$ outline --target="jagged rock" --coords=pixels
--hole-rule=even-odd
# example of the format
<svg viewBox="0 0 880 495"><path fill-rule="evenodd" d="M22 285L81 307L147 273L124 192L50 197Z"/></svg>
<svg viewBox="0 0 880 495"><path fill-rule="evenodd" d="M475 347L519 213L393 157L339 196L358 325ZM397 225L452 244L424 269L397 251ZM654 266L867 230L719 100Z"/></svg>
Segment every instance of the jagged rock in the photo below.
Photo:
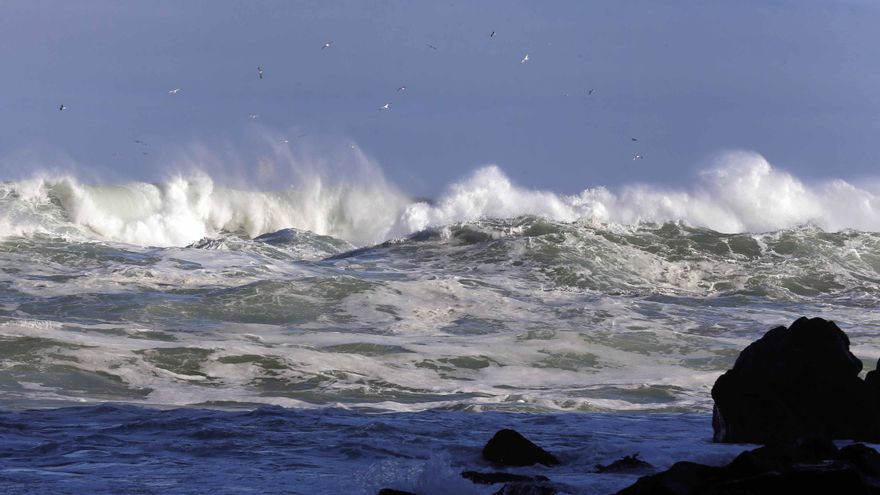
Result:
<svg viewBox="0 0 880 495"><path fill-rule="evenodd" d="M625 456L607 465L596 464L596 472L601 473L634 472L649 470L653 467L651 464L638 458L639 453Z"/></svg>
<svg viewBox="0 0 880 495"><path fill-rule="evenodd" d="M712 389L712 396L715 402L713 417L714 440L718 442L745 443L766 443L791 440L807 434L829 438L847 438L873 442L880 441L876 404L880 394L880 377L871 372L872 380L867 384L858 376L863 364L849 350L849 340L845 333L832 322L819 318L808 319L802 316L788 328L782 326L774 328L742 351L733 368L719 377ZM871 393L872 386L877 392Z"/></svg>
<svg viewBox="0 0 880 495"><path fill-rule="evenodd" d="M514 430L508 429L502 429L495 434L485 446L482 452L483 458L494 463L510 466L526 466L538 463L548 466L556 465L560 463L553 455L536 445Z"/></svg>
<svg viewBox="0 0 880 495"><path fill-rule="evenodd" d="M539 475L534 476L522 475L511 473L496 472L490 473L484 473L473 471L467 471L460 473L463 478L471 480L474 484L492 484L512 482L550 481L547 477Z"/></svg>
<svg viewBox="0 0 880 495"><path fill-rule="evenodd" d="M816 438L781 444L773 444L742 453L728 465L719 467L708 466L690 462L678 462L665 472L640 478L636 483L620 491L618 495L639 495L643 494L662 495L752 495L794 493L880 494L880 453L862 444L851 445L839 450L827 439Z"/></svg>

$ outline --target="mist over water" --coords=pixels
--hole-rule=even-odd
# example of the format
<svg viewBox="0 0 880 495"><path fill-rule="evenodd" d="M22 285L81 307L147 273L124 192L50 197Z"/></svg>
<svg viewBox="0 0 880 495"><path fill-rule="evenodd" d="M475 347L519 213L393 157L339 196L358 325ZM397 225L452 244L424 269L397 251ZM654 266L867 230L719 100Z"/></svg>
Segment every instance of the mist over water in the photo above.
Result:
<svg viewBox="0 0 880 495"><path fill-rule="evenodd" d="M0 184L0 197L4 204L0 219L0 235L11 236L38 233L55 233L144 246L182 246L225 232L254 237L289 227L330 236L361 246L401 237L424 229L485 218L507 218L530 215L564 223L579 220L628 225L673 221L726 233L765 232L810 224L827 231L879 229L878 196L867 189L838 179L812 185L771 166L762 156L747 151L722 154L712 166L675 190L637 183L614 189L594 185L573 196L537 190L513 183L500 166L488 165L450 186L432 202L416 202L383 178L379 167L359 151L343 167L301 161L279 146L272 157L257 160L254 180L265 187L233 187L201 170L198 163L189 163L190 171L157 183L89 184L71 175L34 173L33 178ZM274 180L281 170L289 173L283 181Z"/></svg>

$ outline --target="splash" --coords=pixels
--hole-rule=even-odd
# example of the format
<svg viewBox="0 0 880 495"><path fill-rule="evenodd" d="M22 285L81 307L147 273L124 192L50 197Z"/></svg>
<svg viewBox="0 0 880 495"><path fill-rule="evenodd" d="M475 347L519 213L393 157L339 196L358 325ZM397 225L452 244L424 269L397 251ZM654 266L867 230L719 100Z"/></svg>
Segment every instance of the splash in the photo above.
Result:
<svg viewBox="0 0 880 495"><path fill-rule="evenodd" d="M44 233L75 233L92 238L150 246L181 246L227 231L253 237L288 227L336 237L362 246L432 227L485 218L507 218L529 214L567 223L578 220L623 224L674 221L727 233L774 231L809 223L830 232L845 229L880 231L880 198L870 191L839 179L811 186L791 174L773 168L761 155L748 152L726 153L689 188L670 189L647 185L629 185L614 191L604 187L591 187L574 196L534 190L514 184L497 165L478 169L469 178L451 185L435 203L413 201L383 177L377 166L360 156L365 165L355 174L336 173L336 178L317 172L320 167L298 168L295 182L286 189L265 190L227 187L205 172L180 173L161 183L138 182L116 185L87 185L70 176L44 176L0 185L0 235L5 237ZM262 161L258 170L263 175L274 169L273 162Z"/></svg>

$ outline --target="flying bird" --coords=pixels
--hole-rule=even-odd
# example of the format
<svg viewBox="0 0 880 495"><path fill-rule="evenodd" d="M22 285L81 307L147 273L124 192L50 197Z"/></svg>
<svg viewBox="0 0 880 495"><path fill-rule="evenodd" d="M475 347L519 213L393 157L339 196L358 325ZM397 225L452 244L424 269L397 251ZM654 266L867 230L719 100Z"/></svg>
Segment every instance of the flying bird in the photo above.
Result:
<svg viewBox="0 0 880 495"><path fill-rule="evenodd" d="M263 79L263 70L261 66L258 66L257 70L259 78L259 79Z"/></svg>
<svg viewBox="0 0 880 495"><path fill-rule="evenodd" d="M588 92L588 96L592 95L594 91L594 89L590 89Z"/></svg>
<svg viewBox="0 0 880 495"><path fill-rule="evenodd" d="M437 47L431 44L427 43L425 45L430 48L434 50L437 50Z"/></svg>
<svg viewBox="0 0 880 495"><path fill-rule="evenodd" d="M639 154L635 154L633 157L633 161L638 160L643 158L643 156Z"/></svg>
<svg viewBox="0 0 880 495"><path fill-rule="evenodd" d="M64 111L67 107L63 104L61 104L59 108L59 111Z"/></svg>
<svg viewBox="0 0 880 495"><path fill-rule="evenodd" d="M635 142L639 140L638 139L634 137L631 137L631 141Z"/></svg>
<svg viewBox="0 0 880 495"><path fill-rule="evenodd" d="M401 87L397 88L397 92L402 92L406 91L407 87L405 86L399 86Z"/></svg>
<svg viewBox="0 0 880 495"><path fill-rule="evenodd" d="M260 116L257 114L251 114L250 113L249 118L253 120L258 118Z"/></svg>
<svg viewBox="0 0 880 495"><path fill-rule="evenodd" d="M390 109L391 103L389 102L387 102L378 109L381 110L386 110Z"/></svg>
<svg viewBox="0 0 880 495"><path fill-rule="evenodd" d="M180 88L175 88L173 89L168 91L167 93L171 95L176 95L180 90Z"/></svg>
<svg viewBox="0 0 880 495"><path fill-rule="evenodd" d="M520 64L523 64L529 61L529 57L528 53L521 59Z"/></svg>
<svg viewBox="0 0 880 495"><path fill-rule="evenodd" d="M493 38L495 34L495 31L492 31L490 34L490 38Z"/></svg>
<svg viewBox="0 0 880 495"><path fill-rule="evenodd" d="M321 49L323 50L324 49L331 48L333 42L332 41L328 41L324 43Z"/></svg>

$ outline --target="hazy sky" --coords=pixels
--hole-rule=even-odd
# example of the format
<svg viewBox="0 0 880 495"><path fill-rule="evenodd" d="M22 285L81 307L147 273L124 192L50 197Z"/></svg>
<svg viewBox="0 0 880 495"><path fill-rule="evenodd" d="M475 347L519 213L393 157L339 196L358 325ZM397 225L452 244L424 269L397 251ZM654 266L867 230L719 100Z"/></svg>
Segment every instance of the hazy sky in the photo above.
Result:
<svg viewBox="0 0 880 495"><path fill-rule="evenodd" d="M345 148L351 140L376 160L390 179L412 194L432 195L480 165L496 163L521 185L574 193L590 186L640 182L670 184L689 179L714 153L732 148L761 152L770 162L807 180L831 177L854 179L876 175L880 125L880 1L567 1L545 2L483 1L422 2L358 1L0 1L0 180L21 174L23 166L76 164L96 181L118 176L148 180L160 179L180 155L195 147L214 151L216 159L248 168L276 138L288 137L292 147ZM258 79L257 66L264 67L264 79Z"/></svg>

